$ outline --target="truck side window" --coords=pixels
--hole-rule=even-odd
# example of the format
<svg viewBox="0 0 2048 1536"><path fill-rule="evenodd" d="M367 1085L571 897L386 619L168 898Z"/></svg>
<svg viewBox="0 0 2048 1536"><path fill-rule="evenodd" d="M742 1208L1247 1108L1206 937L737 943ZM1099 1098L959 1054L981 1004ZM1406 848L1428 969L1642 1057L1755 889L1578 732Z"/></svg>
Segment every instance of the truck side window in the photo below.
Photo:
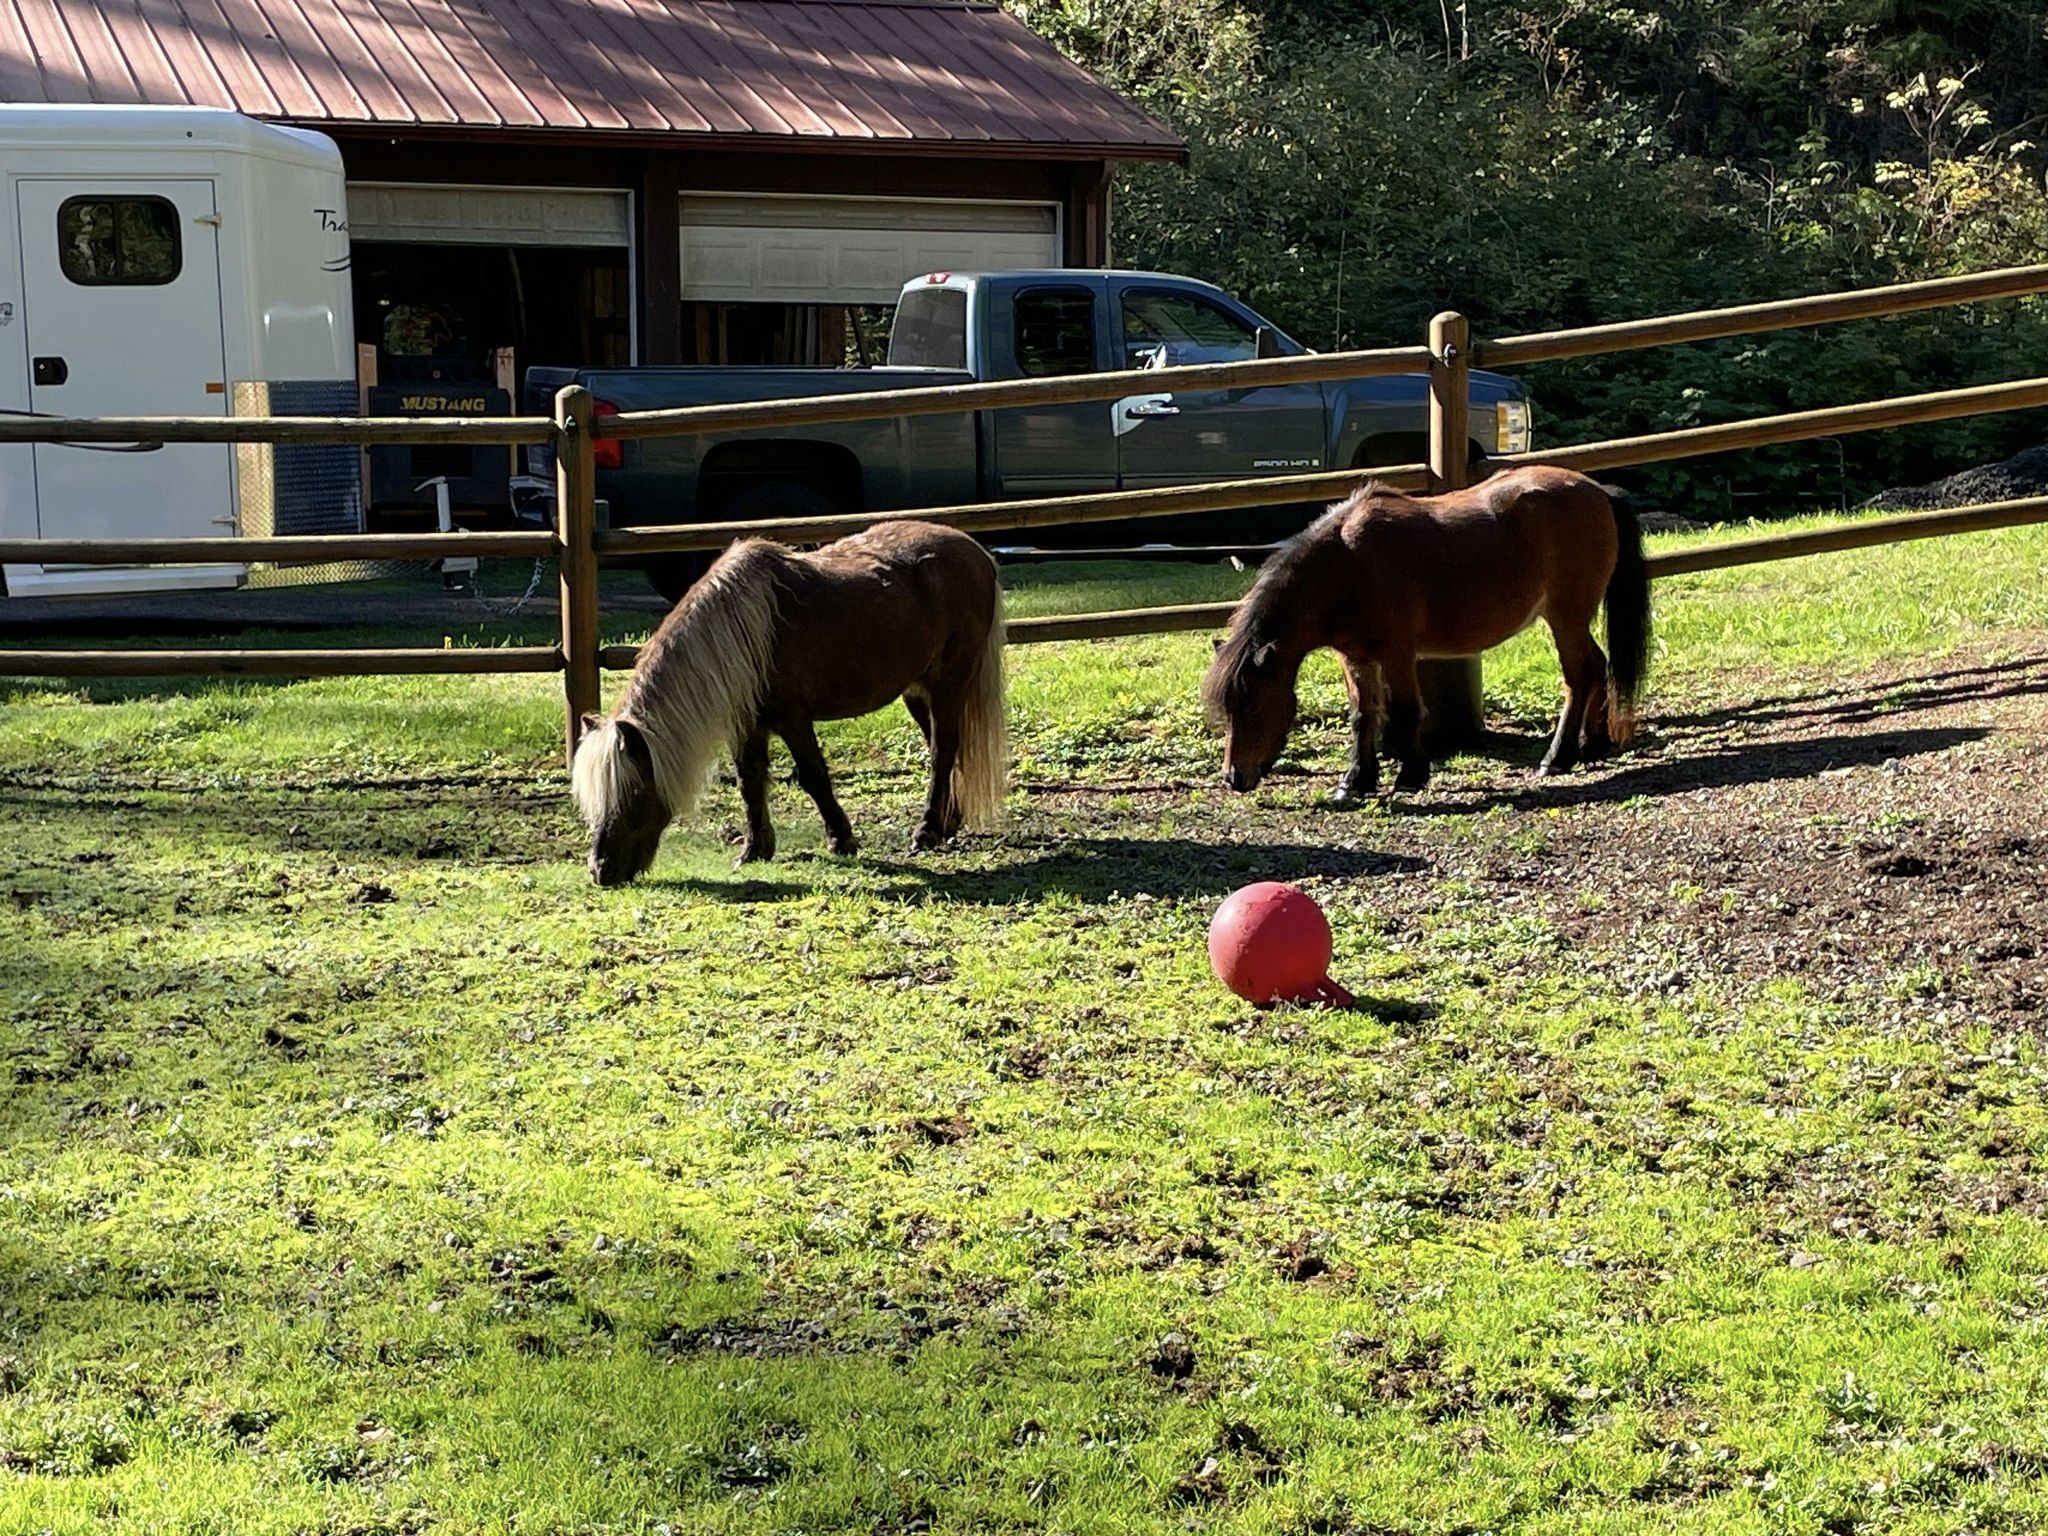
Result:
<svg viewBox="0 0 2048 1536"><path fill-rule="evenodd" d="M967 294L959 289L912 288L901 296L890 333L888 360L890 366L964 370L967 366Z"/></svg>
<svg viewBox="0 0 2048 1536"><path fill-rule="evenodd" d="M1088 290L1039 290L1020 294L1015 301L1015 352L1020 370L1025 376L1038 377L1095 372L1094 297Z"/></svg>
<svg viewBox="0 0 2048 1536"><path fill-rule="evenodd" d="M1128 290L1123 296L1123 323L1126 366L1131 369L1240 361L1257 357L1257 339L1255 330L1221 308L1199 298L1185 295Z"/></svg>
<svg viewBox="0 0 2048 1536"><path fill-rule="evenodd" d="M182 268L178 213L171 201L155 196L71 197L60 205L57 218L60 267L67 279L79 285L160 285L174 281Z"/></svg>

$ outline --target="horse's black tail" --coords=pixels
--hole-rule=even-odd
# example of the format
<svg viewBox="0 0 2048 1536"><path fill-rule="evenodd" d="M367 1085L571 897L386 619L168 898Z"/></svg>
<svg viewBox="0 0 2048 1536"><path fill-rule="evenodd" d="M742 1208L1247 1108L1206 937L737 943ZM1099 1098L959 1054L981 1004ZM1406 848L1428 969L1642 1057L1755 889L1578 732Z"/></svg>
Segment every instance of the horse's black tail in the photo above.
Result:
<svg viewBox="0 0 2048 1536"><path fill-rule="evenodd" d="M1612 680L1609 702L1610 733L1617 743L1625 741L1633 730L1636 704L1647 669L1652 635L1650 591L1641 529L1633 513L1624 504L1628 494L1618 488L1603 486L1612 507L1618 538L1617 561L1606 590L1607 639Z"/></svg>

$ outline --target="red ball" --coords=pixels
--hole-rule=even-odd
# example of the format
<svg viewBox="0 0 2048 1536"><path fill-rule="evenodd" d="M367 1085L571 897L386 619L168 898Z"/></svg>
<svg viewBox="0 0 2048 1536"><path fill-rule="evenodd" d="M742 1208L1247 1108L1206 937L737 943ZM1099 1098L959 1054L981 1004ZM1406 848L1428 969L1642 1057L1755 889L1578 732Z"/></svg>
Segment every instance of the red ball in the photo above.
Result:
<svg viewBox="0 0 2048 1536"><path fill-rule="evenodd" d="M1238 889L1219 906L1210 926L1207 946L1217 977L1239 997L1262 1006L1278 1002L1350 1002L1349 994L1327 978L1333 952L1331 929L1315 899L1282 882L1260 882Z"/></svg>

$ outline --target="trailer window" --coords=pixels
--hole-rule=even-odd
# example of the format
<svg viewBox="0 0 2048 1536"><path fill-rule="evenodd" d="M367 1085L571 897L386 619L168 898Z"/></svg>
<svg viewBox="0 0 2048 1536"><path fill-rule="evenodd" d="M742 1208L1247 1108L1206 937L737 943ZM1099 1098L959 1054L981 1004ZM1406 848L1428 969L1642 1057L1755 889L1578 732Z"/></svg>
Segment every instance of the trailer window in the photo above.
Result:
<svg viewBox="0 0 2048 1536"><path fill-rule="evenodd" d="M61 270L72 283L91 286L168 284L181 272L182 258L178 213L171 201L154 196L70 197L59 207L57 222Z"/></svg>
<svg viewBox="0 0 2048 1536"><path fill-rule="evenodd" d="M1020 294L1015 301L1015 352L1021 374L1032 377L1068 375L1096 371L1094 296L1086 290L1042 290Z"/></svg>
<svg viewBox="0 0 2048 1536"><path fill-rule="evenodd" d="M914 288L902 294L890 333L888 363L894 366L964 370L967 366L966 293L960 289Z"/></svg>

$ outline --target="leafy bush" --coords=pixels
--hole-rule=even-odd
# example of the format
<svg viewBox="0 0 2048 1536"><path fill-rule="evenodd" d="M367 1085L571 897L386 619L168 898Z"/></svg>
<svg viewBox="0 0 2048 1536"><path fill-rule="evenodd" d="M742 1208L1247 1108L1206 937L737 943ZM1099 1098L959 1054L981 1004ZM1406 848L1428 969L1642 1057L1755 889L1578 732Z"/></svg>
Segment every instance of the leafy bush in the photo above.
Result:
<svg viewBox="0 0 2048 1536"><path fill-rule="evenodd" d="M1865 0L1682 5L1653 12L1602 0L1543 0L1500 8L1301 0L1010 0L1025 21L1170 122L1190 143L1188 166L1127 166L1116 187L1116 263L1184 271L1218 281L1309 344L1323 349L1414 342L1437 309L1464 309L1482 337L2033 262L2048 245L2048 198L2027 124L2048 113L2040 16L2012 6L1876 6ZM1544 442L1558 444L2035 374L2048 350L2048 306L2012 303L1555 365L1531 372ZM2003 416L1647 468L1629 477L1656 495L1712 516L1811 502L1834 504L2016 450L2036 437L2031 417Z"/></svg>

